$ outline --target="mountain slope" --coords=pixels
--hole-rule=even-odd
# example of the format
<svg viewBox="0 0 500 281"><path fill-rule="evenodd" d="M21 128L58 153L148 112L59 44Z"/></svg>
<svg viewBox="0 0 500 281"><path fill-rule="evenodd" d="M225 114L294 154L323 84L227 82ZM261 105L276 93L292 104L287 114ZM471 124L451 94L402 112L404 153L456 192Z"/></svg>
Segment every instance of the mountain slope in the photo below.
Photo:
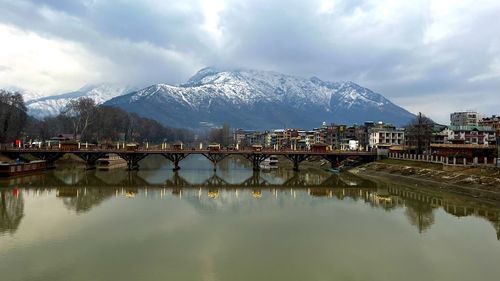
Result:
<svg viewBox="0 0 500 281"><path fill-rule="evenodd" d="M92 98L97 104L101 104L108 100L134 90L130 88L107 84L102 84L98 85L90 85L83 87L77 91L58 95L45 97L29 100L26 103L29 114L37 118L42 118L46 116L53 116L59 114L62 109L72 100L84 97Z"/></svg>
<svg viewBox="0 0 500 281"><path fill-rule="evenodd" d="M206 68L199 71L184 84L177 86L158 84L109 100L105 104L119 107L159 121L173 127L199 128L208 125L220 125L226 122L232 126L253 129L292 127L312 128L324 121L349 124L356 123L360 124L368 120L390 122L399 125L407 123L413 115L380 95L351 82L335 83L323 81L317 78L306 79L273 72L249 70L223 71L212 68Z"/></svg>

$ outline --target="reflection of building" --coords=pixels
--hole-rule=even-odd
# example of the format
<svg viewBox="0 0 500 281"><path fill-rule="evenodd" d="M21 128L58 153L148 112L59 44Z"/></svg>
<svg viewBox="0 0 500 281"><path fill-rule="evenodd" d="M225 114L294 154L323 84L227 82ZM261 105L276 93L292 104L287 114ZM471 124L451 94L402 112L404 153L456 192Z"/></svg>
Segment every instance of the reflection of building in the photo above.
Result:
<svg viewBox="0 0 500 281"><path fill-rule="evenodd" d="M258 198L257 199L262 197L262 192L259 188L259 190L254 190L252 191L252 195L254 198Z"/></svg>
<svg viewBox="0 0 500 281"><path fill-rule="evenodd" d="M208 197L214 199L218 198L219 196L219 190L215 189L216 190L210 189L208 191Z"/></svg>
<svg viewBox="0 0 500 281"><path fill-rule="evenodd" d="M480 206L477 202L470 200L462 199L452 194L441 194L438 196L422 192L418 192L412 189L396 187L389 187L388 191L391 195L403 198L406 206L410 202L409 206L410 206L412 214L406 214L412 216L413 216L412 221L420 230L424 230L430 227L430 208L434 209L440 207L448 213L457 217L468 216L475 216L482 217L490 221L495 229L498 241L500 238L500 209L495 207L482 204Z"/></svg>

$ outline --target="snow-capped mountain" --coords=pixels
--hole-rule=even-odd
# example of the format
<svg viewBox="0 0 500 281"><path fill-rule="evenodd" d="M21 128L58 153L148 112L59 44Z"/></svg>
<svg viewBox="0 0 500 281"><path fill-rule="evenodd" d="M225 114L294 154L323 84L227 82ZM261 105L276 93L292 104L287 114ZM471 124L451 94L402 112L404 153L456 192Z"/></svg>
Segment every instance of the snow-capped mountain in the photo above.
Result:
<svg viewBox="0 0 500 281"><path fill-rule="evenodd" d="M105 104L119 107L159 121L166 125L174 127L201 128L206 124L220 125L227 122L233 127L256 129L291 127L311 128L320 125L323 121L350 124L356 123L361 124L365 121L383 121L401 125L405 124L413 117L411 113L389 101L381 95L351 82L342 82L338 83L323 81L315 77L308 79L266 71L246 70L248 69L227 71L213 68L206 68L199 71L184 84L178 86L158 84L112 99Z"/></svg>
<svg viewBox="0 0 500 281"><path fill-rule="evenodd" d="M43 96L42 94L32 91L24 89L17 87L7 87L4 89L10 92L16 92L20 93L23 97L24 101L27 102L36 99L42 98Z"/></svg>
<svg viewBox="0 0 500 281"><path fill-rule="evenodd" d="M29 114L37 118L42 118L46 116L53 116L58 115L63 108L72 100L84 97L92 98L97 104L101 104L110 99L130 92L137 89L108 84L101 84L99 85L91 85L85 86L76 91L58 95L38 98L26 101Z"/></svg>

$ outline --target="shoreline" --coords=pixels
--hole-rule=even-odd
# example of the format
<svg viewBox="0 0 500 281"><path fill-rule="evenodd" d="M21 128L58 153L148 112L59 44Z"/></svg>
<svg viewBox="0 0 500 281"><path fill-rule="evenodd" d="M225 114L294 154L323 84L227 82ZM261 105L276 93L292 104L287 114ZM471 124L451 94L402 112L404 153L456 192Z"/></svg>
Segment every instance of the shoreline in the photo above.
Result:
<svg viewBox="0 0 500 281"><path fill-rule="evenodd" d="M470 197L476 199L485 200L496 204L500 204L500 169L490 169L478 172L472 168L455 171L449 171L442 168L435 164L431 165L422 165L422 163L411 161L400 161L383 160L375 162L369 163L346 171L360 177L386 182L393 180L397 180L412 186L418 187L425 185L424 189L431 189L444 192L449 192Z"/></svg>

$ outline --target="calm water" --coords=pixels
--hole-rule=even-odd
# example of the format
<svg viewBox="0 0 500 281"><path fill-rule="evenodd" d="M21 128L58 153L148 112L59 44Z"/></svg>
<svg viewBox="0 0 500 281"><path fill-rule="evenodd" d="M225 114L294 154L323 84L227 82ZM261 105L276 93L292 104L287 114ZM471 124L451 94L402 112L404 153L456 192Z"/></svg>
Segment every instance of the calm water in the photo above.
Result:
<svg viewBox="0 0 500 281"><path fill-rule="evenodd" d="M462 197L425 189L405 186L399 183L385 184L363 180L349 174L334 175L319 171L303 171L297 174L285 169L266 173L254 174L243 159L225 159L215 175L208 161L191 156L181 162L182 170L174 174L169 163L159 158L146 159L139 172L130 174L123 170L87 172L78 167L62 167L44 174L0 182L0 280L253 280L500 280L500 207Z"/></svg>

